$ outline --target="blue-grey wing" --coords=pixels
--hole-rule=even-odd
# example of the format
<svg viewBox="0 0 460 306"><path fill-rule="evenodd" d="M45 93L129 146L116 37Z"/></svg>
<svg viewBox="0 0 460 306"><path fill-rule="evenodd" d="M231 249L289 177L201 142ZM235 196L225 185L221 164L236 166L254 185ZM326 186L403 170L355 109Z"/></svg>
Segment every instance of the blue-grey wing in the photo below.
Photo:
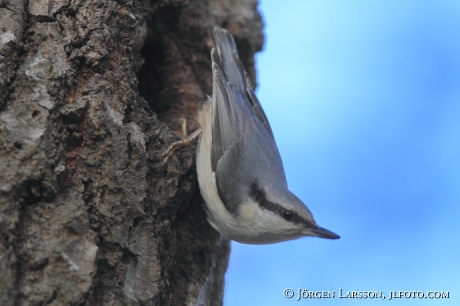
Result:
<svg viewBox="0 0 460 306"><path fill-rule="evenodd" d="M211 166L216 175L216 182L219 195L228 210L236 214L240 203L247 197L251 184L255 182L262 185L286 185L286 181L282 162L267 118L248 81L237 54L236 47L232 37L226 30L214 29L214 34L217 50L213 49L211 53L213 74L213 86L212 107L213 111L212 126Z"/></svg>
<svg viewBox="0 0 460 306"><path fill-rule="evenodd" d="M249 103L252 108L253 112L264 126L269 134L273 137L273 134L269 123L265 113L260 103L255 94L252 86L239 58L235 42L231 34L227 30L215 27L213 30L213 34L217 49L213 49L211 56L213 64L213 77L216 77L215 72L219 70L219 77L232 85L247 98Z"/></svg>

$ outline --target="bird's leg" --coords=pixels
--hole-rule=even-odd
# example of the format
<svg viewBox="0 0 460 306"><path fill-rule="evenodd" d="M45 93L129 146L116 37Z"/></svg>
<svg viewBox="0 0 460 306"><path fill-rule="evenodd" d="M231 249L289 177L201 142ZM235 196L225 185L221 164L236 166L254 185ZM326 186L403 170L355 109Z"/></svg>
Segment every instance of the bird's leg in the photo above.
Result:
<svg viewBox="0 0 460 306"><path fill-rule="evenodd" d="M202 130L201 128L197 129L193 133L188 136L185 137L181 140L175 142L169 145L167 149L160 155L164 156L169 157L172 153L178 150L178 149L186 147L190 145L192 141L196 138L201 134Z"/></svg>
<svg viewBox="0 0 460 306"><path fill-rule="evenodd" d="M186 119L180 118L175 118L177 119L173 119L173 121L179 121L181 125L182 129L183 139L180 140L173 143L169 145L167 149L163 151L160 155L163 159L162 163L162 167L168 160L168 159L173 153L182 148L187 147L202 133L202 129L201 127L196 130L191 134L187 136L186 125Z"/></svg>
<svg viewBox="0 0 460 306"><path fill-rule="evenodd" d="M172 118L172 122L179 122L181 126L182 132L182 136L185 137L187 136L187 129L186 124L187 120L183 118L174 118L173 120Z"/></svg>

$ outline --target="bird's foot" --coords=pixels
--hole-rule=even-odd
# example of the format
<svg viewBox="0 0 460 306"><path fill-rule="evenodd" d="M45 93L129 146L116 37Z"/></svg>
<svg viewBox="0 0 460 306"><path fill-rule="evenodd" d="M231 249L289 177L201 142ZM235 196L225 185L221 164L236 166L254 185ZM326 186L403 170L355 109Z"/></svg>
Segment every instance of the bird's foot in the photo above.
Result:
<svg viewBox="0 0 460 306"><path fill-rule="evenodd" d="M191 134L187 136L186 119L180 118L176 118L171 121L177 122L181 125L182 133L182 139L170 144L163 152L158 155L162 159L161 166L164 166L167 162L170 156L171 156L177 151L182 148L188 147L202 132L202 130L200 127Z"/></svg>

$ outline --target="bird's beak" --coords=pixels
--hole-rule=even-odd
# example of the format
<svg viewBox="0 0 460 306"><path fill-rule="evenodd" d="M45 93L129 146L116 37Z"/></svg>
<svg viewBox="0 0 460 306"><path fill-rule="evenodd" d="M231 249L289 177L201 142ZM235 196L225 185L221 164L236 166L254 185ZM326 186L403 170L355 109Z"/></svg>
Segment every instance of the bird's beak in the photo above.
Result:
<svg viewBox="0 0 460 306"><path fill-rule="evenodd" d="M306 231L307 235L321 238L330 239L338 239L341 237L340 236L324 228L320 227L316 225L313 225L313 226L306 229Z"/></svg>

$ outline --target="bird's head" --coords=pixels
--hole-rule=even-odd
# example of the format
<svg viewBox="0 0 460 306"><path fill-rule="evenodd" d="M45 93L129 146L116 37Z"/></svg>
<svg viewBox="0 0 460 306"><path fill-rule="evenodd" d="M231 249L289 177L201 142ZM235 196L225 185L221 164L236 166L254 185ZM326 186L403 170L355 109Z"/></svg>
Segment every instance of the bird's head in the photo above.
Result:
<svg viewBox="0 0 460 306"><path fill-rule="evenodd" d="M310 236L328 239L338 239L341 237L328 230L318 226L307 206L297 197L286 188L270 188L270 186L261 187L256 183L251 183L248 194L247 200L243 201L238 213L238 218L242 221L241 224L248 224L248 227L242 226L242 231L251 231L250 235L246 235L253 241L240 241L246 243L273 243L300 238L301 237Z"/></svg>

